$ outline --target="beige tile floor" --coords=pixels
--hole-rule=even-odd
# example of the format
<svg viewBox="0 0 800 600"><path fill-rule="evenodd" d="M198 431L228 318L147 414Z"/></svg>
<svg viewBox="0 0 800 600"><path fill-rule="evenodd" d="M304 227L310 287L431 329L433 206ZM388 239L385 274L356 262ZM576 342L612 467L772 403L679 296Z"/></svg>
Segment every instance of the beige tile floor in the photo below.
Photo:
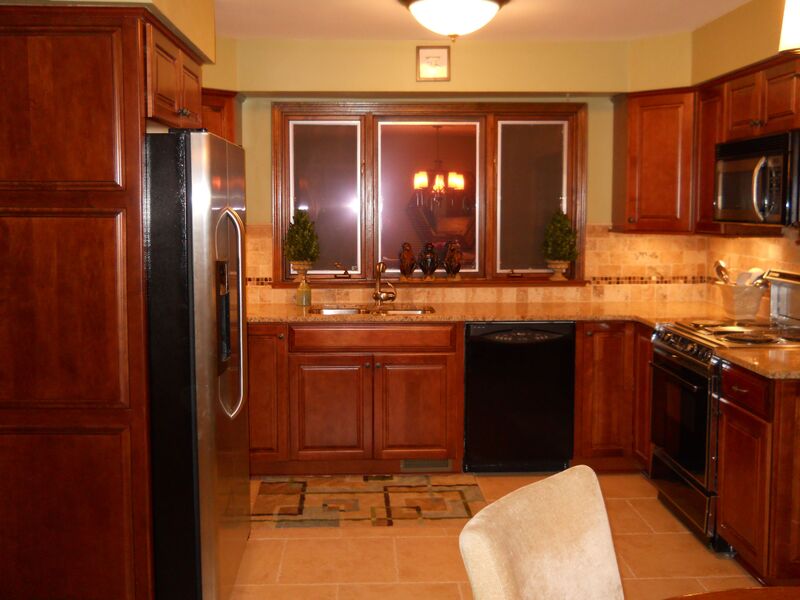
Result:
<svg viewBox="0 0 800 600"><path fill-rule="evenodd" d="M458 549L458 535L463 524L398 527L379 527L274 529L254 523L232 600L353 600L370 599L393 600L468 600L471 594ZM600 475L600 482L606 502L625 592L626 600L658 600L677 595L758 585L735 561L710 552L658 502L654 487L642 476L634 474ZM521 486L542 478L534 475L479 475L477 479L486 501L493 501Z"/></svg>

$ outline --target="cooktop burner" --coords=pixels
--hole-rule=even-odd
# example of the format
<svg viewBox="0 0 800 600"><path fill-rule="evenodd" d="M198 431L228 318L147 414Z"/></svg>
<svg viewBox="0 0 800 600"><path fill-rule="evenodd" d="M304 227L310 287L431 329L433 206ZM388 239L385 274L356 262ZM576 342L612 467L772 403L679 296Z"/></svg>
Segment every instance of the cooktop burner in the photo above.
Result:
<svg viewBox="0 0 800 600"><path fill-rule="evenodd" d="M726 341L737 342L748 344L765 344L776 343L782 339L778 336L768 332L748 331L735 333L730 333L723 336Z"/></svg>
<svg viewBox="0 0 800 600"><path fill-rule="evenodd" d="M722 326L725 325L725 321L717 320L694 320L690 322L690 326L699 329Z"/></svg>

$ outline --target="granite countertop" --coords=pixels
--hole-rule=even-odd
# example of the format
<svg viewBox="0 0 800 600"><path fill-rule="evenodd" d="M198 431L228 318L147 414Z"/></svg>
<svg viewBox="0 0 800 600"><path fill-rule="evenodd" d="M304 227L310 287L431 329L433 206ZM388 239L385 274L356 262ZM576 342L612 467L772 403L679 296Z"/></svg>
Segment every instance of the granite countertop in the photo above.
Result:
<svg viewBox="0 0 800 600"><path fill-rule="evenodd" d="M328 323L381 323L542 320L629 320L639 322L651 327L658 323L689 319L713 319L724 318L721 308L711 303L695 302L655 303L629 303L611 302L577 303L534 303L524 304L502 303L453 303L445 305L434 304L435 313L423 315L338 315L334 316L310 315L304 309L291 304L250 304L247 308L247 320L251 323L299 322ZM719 348L714 352L723 359L770 379L800 379L800 349L772 348Z"/></svg>

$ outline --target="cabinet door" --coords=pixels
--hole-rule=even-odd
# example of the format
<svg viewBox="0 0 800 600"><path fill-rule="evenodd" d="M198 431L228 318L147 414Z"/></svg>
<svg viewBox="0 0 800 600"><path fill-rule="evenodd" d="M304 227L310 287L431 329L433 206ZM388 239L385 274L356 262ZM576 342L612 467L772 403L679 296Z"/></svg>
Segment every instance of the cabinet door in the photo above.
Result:
<svg viewBox="0 0 800 600"><path fill-rule="evenodd" d="M631 231L649 231L688 232L692 228L691 208L691 177L693 142L694 93L673 93L631 98L628 105L628 173L625 229Z"/></svg>
<svg viewBox="0 0 800 600"><path fill-rule="evenodd" d="M260 474L258 465L264 462L288 459L288 423L286 325L250 325L248 336L248 383L251 467L251 474Z"/></svg>
<svg viewBox="0 0 800 600"><path fill-rule="evenodd" d="M236 106L235 102L236 92L232 92L203 88L202 93L202 127L217 135L226 139L232 143L236 143Z"/></svg>
<svg viewBox="0 0 800 600"><path fill-rule="evenodd" d="M308 354L296 354L289 357L290 441L290 458L302 460L355 459L372 458L372 356L365 354L340 355Z"/></svg>
<svg viewBox="0 0 800 600"><path fill-rule="evenodd" d="M409 458L425 458L438 459L454 457L457 421L451 380L455 371L454 355L406 354L375 354L375 394L374 411L375 458L384 459Z"/></svg>
<svg viewBox="0 0 800 600"><path fill-rule="evenodd" d="M715 194L716 166L716 145L722 141L724 121L723 117L722 86L701 90L698 94L696 130L697 145L695 155L695 233L718 233L721 229L719 223L713 223Z"/></svg>
<svg viewBox="0 0 800 600"><path fill-rule="evenodd" d="M771 454L771 426L765 421L746 410L722 398L720 402L720 414L718 448L718 498L717 521L719 534L734 547L741 558L763 575L767 566L768 518Z"/></svg>
<svg viewBox="0 0 800 600"><path fill-rule="evenodd" d="M634 349L634 381L633 450L635 457L643 463L649 472L651 453L651 371L650 364L653 354L651 338L652 328L637 323L635 328Z"/></svg>
<svg viewBox="0 0 800 600"><path fill-rule="evenodd" d="M184 53L181 53L181 105L179 109L181 113L181 127L192 128L197 128L202 127L202 100L201 67L188 56Z"/></svg>
<svg viewBox="0 0 800 600"><path fill-rule="evenodd" d="M762 116L762 73L756 73L737 78L725 83L724 89L725 99L725 139L729 140L753 136L757 125Z"/></svg>
<svg viewBox="0 0 800 600"><path fill-rule="evenodd" d="M609 457L630 457L632 444L633 342L633 324L622 322L579 322L576 328L576 391L575 414L575 458L579 460Z"/></svg>
<svg viewBox="0 0 800 600"><path fill-rule="evenodd" d="M147 116L176 126L180 126L179 115L182 100L181 95L182 76L181 71L181 51L176 45L149 23L146 27L147 37Z"/></svg>
<svg viewBox="0 0 800 600"><path fill-rule="evenodd" d="M763 75L763 109L761 118L762 124L758 132L759 135L764 134L782 132L798 126L798 80L798 61L793 61L764 70Z"/></svg>

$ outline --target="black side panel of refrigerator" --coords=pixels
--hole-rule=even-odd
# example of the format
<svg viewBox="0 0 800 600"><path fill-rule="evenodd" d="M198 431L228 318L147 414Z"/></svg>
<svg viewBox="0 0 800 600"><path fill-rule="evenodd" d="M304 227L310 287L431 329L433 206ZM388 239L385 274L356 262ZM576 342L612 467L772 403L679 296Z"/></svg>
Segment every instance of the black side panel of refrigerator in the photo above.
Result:
<svg viewBox="0 0 800 600"><path fill-rule="evenodd" d="M150 415L155 599L199 600L202 596L195 401L194 394L194 359L191 239L189 195L189 136L182 134L158 134L146 136L144 152L146 164L144 186L145 254L149 332Z"/></svg>

